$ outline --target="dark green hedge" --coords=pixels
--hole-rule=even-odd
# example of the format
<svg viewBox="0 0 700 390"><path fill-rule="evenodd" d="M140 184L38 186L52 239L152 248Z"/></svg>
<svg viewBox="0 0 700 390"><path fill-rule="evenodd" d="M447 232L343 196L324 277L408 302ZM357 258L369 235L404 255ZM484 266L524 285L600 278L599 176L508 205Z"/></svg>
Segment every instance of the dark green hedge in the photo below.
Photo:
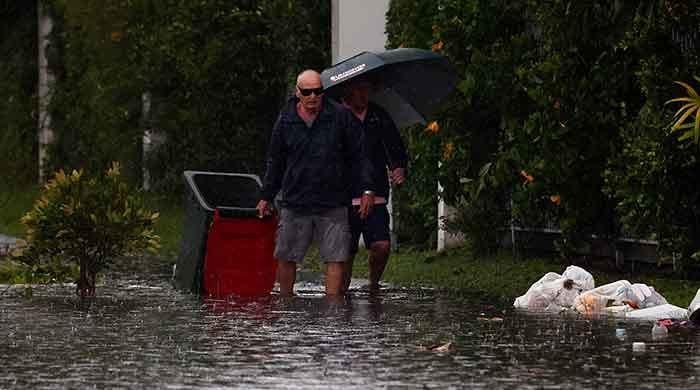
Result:
<svg viewBox="0 0 700 390"><path fill-rule="evenodd" d="M55 21L49 58L51 68L56 75L51 110L56 139L50 162L52 168L84 168L93 172L101 171L113 160L122 161L133 182L139 182L142 166L149 166L154 187L164 192L181 189L181 173L185 168L260 173L271 126L297 72L306 68L323 68L330 64L330 4L324 0L243 0L175 1L136 0L124 1L70 0L47 0ZM27 103L35 104L36 66L36 8L5 1L2 21L1 49L16 54L0 64L0 95L5 100L15 90L20 91L13 106L3 105L0 112L8 112L2 132L7 149L20 147L23 156L34 153L35 123L31 121L35 111L27 110ZM167 142L147 161L142 161L141 137L145 128L152 128L166 136ZM33 158L19 160L25 166L8 166L7 170L36 177ZM151 94L151 116L145 117L142 111L142 95Z"/></svg>
<svg viewBox="0 0 700 390"><path fill-rule="evenodd" d="M9 186L15 184L24 184L34 181L37 175L37 154L36 149L37 129L37 112L36 89L38 72L37 67L37 42L36 38L37 24L37 13L35 1L21 2L10 0L1 0L0 5L0 157L0 186Z"/></svg>
<svg viewBox="0 0 700 390"><path fill-rule="evenodd" d="M572 255L586 249L591 234L612 239L621 235L661 240L664 253L682 254L686 259L700 248L698 203L700 192L698 149L669 137L668 130L674 108L663 103L682 92L672 84L672 80L690 80L698 71L698 32L700 17L696 1L608 1L455 0L427 1L392 0L388 27L390 47L411 46L436 49L452 61L461 79L458 90L435 119L441 125L438 134L429 134L418 128L406 130L414 160L413 177L440 177L446 199L459 208L453 228L467 234L478 248L486 250L496 245L499 230L509 223L511 214L520 225L543 226L549 223L561 227L565 235L559 244L563 254ZM434 184L413 189L402 210L435 199ZM424 219L430 215L413 209L403 213ZM414 226L410 221L399 225Z"/></svg>

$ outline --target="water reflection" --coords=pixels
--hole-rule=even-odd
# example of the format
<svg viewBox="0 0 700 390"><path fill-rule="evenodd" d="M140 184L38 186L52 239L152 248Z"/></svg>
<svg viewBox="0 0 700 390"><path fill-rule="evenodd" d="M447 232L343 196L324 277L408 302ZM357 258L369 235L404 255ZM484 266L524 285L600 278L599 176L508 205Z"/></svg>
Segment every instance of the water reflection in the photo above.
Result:
<svg viewBox="0 0 700 390"><path fill-rule="evenodd" d="M98 299L78 301L71 286L37 287L31 300L12 290L0 299L0 388L43 388L86 387L133 388L196 387L259 388L543 388L593 388L608 387L651 388L694 385L698 380L700 360L696 355L697 333L670 333L665 339L652 339L650 323L520 313L510 309L508 303L485 302L478 297L456 297L425 289L388 288L374 296L358 287L344 300L328 300L323 297L321 282L305 281L295 299L272 297L250 300L206 300L172 291L165 276L154 280L137 280L125 275L106 281L108 287L98 289ZM633 352L632 343L645 342L644 352ZM443 353L436 349L451 342Z"/></svg>

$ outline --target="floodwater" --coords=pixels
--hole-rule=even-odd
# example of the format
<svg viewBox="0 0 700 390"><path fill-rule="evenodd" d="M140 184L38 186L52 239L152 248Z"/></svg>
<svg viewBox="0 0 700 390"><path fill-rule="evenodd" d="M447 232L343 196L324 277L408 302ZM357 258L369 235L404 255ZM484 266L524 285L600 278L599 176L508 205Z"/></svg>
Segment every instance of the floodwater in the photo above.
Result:
<svg viewBox="0 0 700 390"><path fill-rule="evenodd" d="M108 278L98 289L98 298L81 303L70 286L43 286L35 288L31 298L23 297L20 290L0 288L0 388L139 388L364 389L415 389L478 388L488 389L591 388L651 389L666 388L698 388L700 373L699 339L695 333L673 333L663 339L653 340L649 323L618 323L610 319L589 320L573 316L540 316L513 311L509 302L495 303L473 298L452 296L428 289L387 288L375 297L356 287L346 302L328 302L321 293L323 287L317 282L299 283L300 296L285 300L274 297L260 301L236 302L207 301L172 290L166 275L141 279L125 273ZM632 350L635 342L645 343L642 351Z"/></svg>

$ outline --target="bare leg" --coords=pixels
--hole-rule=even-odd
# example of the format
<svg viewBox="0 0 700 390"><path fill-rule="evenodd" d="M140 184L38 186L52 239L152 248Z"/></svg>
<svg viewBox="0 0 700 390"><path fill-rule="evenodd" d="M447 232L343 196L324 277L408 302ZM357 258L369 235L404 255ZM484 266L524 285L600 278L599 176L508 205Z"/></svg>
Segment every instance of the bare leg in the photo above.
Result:
<svg viewBox="0 0 700 390"><path fill-rule="evenodd" d="M280 296L293 296L293 289L296 277L296 262L280 260L278 262L277 276L280 286Z"/></svg>
<svg viewBox="0 0 700 390"><path fill-rule="evenodd" d="M351 255L344 264L343 288L343 290L344 294L345 293L349 290L349 286L351 281L352 276L354 259L355 255Z"/></svg>
<svg viewBox="0 0 700 390"><path fill-rule="evenodd" d="M381 278L387 263L390 251L390 241L378 241L371 244L369 255L369 285L370 289L378 289Z"/></svg>
<svg viewBox="0 0 700 390"><path fill-rule="evenodd" d="M326 262L326 294L330 296L337 296L343 293L344 278L345 272L344 274L345 267L343 262L331 262Z"/></svg>

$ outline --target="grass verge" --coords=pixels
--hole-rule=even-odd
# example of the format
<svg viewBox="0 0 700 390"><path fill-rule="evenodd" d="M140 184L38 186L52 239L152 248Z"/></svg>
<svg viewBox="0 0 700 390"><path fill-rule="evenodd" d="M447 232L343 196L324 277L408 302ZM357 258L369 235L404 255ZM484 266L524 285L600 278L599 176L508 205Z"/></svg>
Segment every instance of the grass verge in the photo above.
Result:
<svg viewBox="0 0 700 390"><path fill-rule="evenodd" d="M179 250L180 241L182 237L182 231L184 216L184 209L183 202L178 198L150 193L146 193L145 198L146 205L152 210L160 214L155 224L154 229L161 239L161 249L158 257L167 262L174 262Z"/></svg>
<svg viewBox="0 0 700 390"><path fill-rule="evenodd" d="M21 187L0 189L0 233L21 238L24 234L24 230L20 222L21 217L31 208L39 192L39 187L27 185Z"/></svg>
<svg viewBox="0 0 700 390"><path fill-rule="evenodd" d="M535 258L519 259L504 251L491 256L475 257L467 245L437 254L432 252L405 250L392 254L383 277L385 281L402 286L428 286L471 295L480 294L488 298L513 302L516 297L524 294L532 284L548 272L562 273L569 264L555 258ZM671 274L662 274L658 272L629 273L612 270L603 262L580 265L592 274L598 286L622 279L626 279L632 283L644 283L652 286L671 303L686 308L700 287L700 281L692 281L681 279ZM366 254L360 253L355 261L353 275L359 277L367 277Z"/></svg>

